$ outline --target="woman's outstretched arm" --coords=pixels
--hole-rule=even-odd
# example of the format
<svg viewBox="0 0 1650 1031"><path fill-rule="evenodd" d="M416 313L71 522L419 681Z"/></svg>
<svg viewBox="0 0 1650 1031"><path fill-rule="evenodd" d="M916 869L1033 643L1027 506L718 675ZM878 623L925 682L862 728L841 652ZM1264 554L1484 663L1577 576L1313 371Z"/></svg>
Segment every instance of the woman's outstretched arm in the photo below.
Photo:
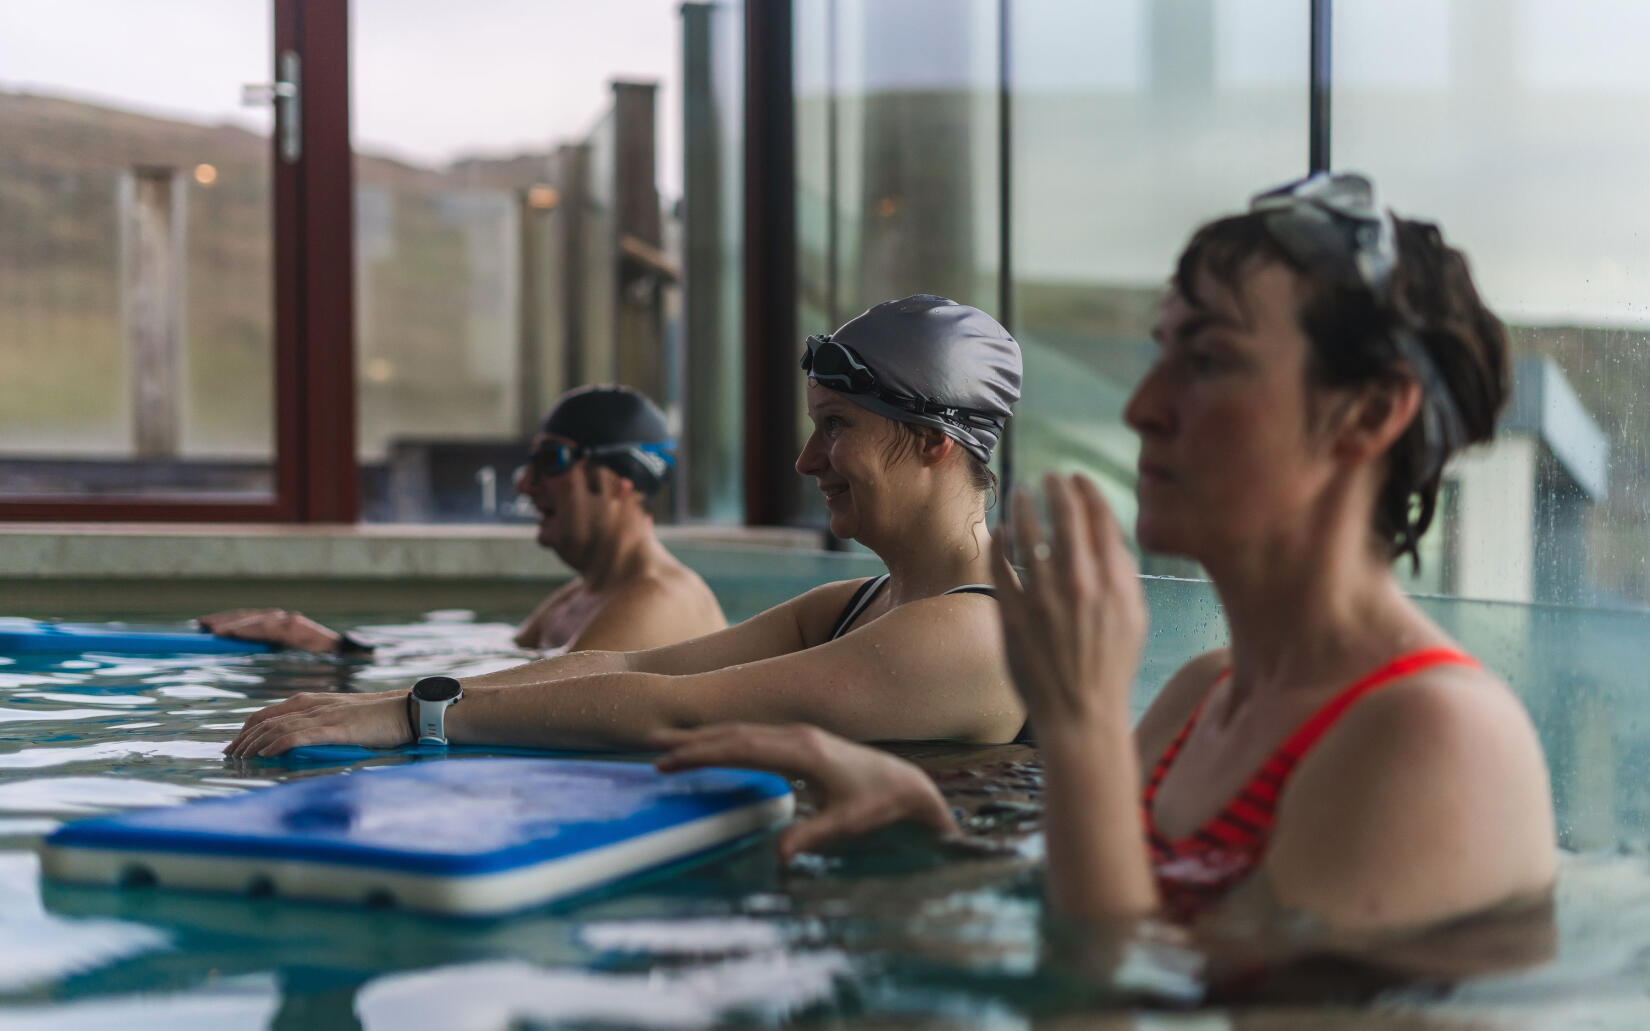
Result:
<svg viewBox="0 0 1650 1031"><path fill-rule="evenodd" d="M656 729L735 721L771 723L810 722L854 740L953 739L992 742L1011 740L1023 722L1023 711L1009 686L993 603L977 595L952 595L909 603L834 642L699 673L649 672L635 667L666 649L631 656L629 669L545 681L534 676L533 664L473 681L481 686L447 712L448 737L453 741L573 748L641 748ZM255 715L229 750L232 755L272 755L300 745L343 741L385 747L409 740L403 695L396 693L380 701L338 701L339 696L308 696Z"/></svg>
<svg viewBox="0 0 1650 1031"><path fill-rule="evenodd" d="M762 659L803 648L802 621L807 610L852 591L853 582L822 586L763 612L742 623L700 638L639 652L583 651L548 657L497 672L463 680L466 693L472 702L490 691L616 673L684 674ZM273 730L283 726L290 731L304 726L313 738L280 748L325 741L349 742L376 747L393 747L410 740L411 728L406 715L406 693L399 691L366 694L300 693L252 714L224 751L234 757L266 754Z"/></svg>

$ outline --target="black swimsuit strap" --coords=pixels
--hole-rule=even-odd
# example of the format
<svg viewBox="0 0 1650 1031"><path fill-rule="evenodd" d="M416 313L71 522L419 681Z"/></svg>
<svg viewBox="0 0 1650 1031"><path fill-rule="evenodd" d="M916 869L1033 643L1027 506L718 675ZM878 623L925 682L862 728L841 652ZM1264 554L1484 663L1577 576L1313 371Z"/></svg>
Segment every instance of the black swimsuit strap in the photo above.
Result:
<svg viewBox="0 0 1650 1031"><path fill-rule="evenodd" d="M835 640L842 636L869 605L875 596L891 577L886 573L865 581L855 592L841 612L827 640ZM970 584L951 589L945 595L970 593L983 595L995 598L996 590L991 584ZM1029 723L1024 724L1014 739L1015 743L1034 744Z"/></svg>
<svg viewBox="0 0 1650 1031"><path fill-rule="evenodd" d="M886 573L868 580L859 587L839 615L826 641L833 641L842 636L870 603L881 588L891 577Z"/></svg>

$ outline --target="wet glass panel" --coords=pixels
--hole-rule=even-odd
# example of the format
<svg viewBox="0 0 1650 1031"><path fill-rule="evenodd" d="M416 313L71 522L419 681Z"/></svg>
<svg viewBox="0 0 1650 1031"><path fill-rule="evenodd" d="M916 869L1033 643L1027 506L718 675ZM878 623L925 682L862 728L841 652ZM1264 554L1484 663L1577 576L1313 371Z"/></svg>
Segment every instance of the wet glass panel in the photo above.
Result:
<svg viewBox="0 0 1650 1031"><path fill-rule="evenodd" d="M1302 174L1307 160L1308 9L1294 0L1193 1L1162 4L1135 2L1077 5L1051 0L1016 0L1010 7L1014 330L1025 352L1026 387L1013 437L1016 480L1032 484L1045 470L1082 470L1097 477L1125 527L1133 525L1136 436L1121 422L1122 407L1149 358L1149 330L1174 258L1197 224L1245 205L1252 192ZM1191 572L1184 564L1148 557L1147 570Z"/></svg>
<svg viewBox="0 0 1650 1031"><path fill-rule="evenodd" d="M742 405L743 98L743 9L740 3L691 3L683 5L684 149L682 224L684 236L683 397L680 479L685 517L715 522L741 522Z"/></svg>
<svg viewBox="0 0 1650 1031"><path fill-rule="evenodd" d="M798 328L802 334L828 331L880 301L916 293L940 294L995 314L999 312L998 268L1000 251L999 5L993 0L914 0L898 4L867 3L862 0L807 0L796 7L795 59L799 294ZM821 497L804 484L804 519L821 524L826 521ZM797 447L810 429L801 402Z"/></svg>
<svg viewBox="0 0 1650 1031"><path fill-rule="evenodd" d="M1645 112L1650 102L1650 9L1641 4L1585 0L1457 0L1453 2L1342 0L1334 13L1334 163L1373 174L1396 212L1440 222L1448 240L1468 254L1480 293L1511 328L1515 389L1495 443L1462 456L1447 473L1456 495L1444 529L1436 590L1472 597L1612 606L1650 604L1650 323L1650 213L1643 196L1650 158Z"/></svg>
<svg viewBox="0 0 1650 1031"><path fill-rule="evenodd" d="M835 209L838 238L836 315L845 320L880 301L915 293L936 293L995 313L998 307L997 269L999 246L998 4L990 0L917 0L899 5L840 0L835 5L836 160Z"/></svg>

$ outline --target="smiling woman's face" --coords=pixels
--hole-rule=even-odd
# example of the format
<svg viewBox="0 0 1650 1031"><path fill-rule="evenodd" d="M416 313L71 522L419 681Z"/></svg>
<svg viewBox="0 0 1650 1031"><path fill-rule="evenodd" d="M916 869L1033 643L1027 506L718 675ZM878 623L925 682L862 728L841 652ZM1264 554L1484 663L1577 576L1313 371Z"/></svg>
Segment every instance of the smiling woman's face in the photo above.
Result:
<svg viewBox="0 0 1650 1031"><path fill-rule="evenodd" d="M1312 432L1306 369L1310 344L1299 323L1300 279L1282 265L1267 263L1247 269L1233 292L1206 276L1196 285L1204 303L1196 305L1175 289L1163 303L1153 335L1160 347L1155 361L1129 401L1124 417L1140 436L1137 539L1148 550L1185 555L1205 562L1223 549L1246 546L1309 518L1313 503L1335 470L1326 435Z"/></svg>
<svg viewBox="0 0 1650 1031"><path fill-rule="evenodd" d="M903 499L897 467L888 457L898 429L892 421L861 408L841 394L809 381L807 388L807 411L814 428L794 466L800 474L814 478L826 500L832 534L841 539L857 539L864 543L898 523Z"/></svg>

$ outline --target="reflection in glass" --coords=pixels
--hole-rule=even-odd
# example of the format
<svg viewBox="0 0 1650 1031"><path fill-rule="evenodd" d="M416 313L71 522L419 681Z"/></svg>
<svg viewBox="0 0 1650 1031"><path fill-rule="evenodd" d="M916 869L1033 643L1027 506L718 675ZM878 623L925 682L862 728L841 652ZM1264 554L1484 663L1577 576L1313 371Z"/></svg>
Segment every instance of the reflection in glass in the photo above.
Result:
<svg viewBox="0 0 1650 1031"><path fill-rule="evenodd" d="M913 0L896 4L867 3L862 0L804 0L796 5L795 60L799 298L798 325L803 334L830 330L879 301L915 293L939 294L996 314L1000 310L998 285L999 237L998 4L993 0ZM818 493L807 488L802 496L809 521L825 522ZM798 403L797 447L808 431L804 405Z"/></svg>
<svg viewBox="0 0 1650 1031"><path fill-rule="evenodd" d="M1245 0L1235 3L1069 5L1052 0L1016 0L1010 6L1014 330L1025 352L1026 386L1014 433L1016 479L1031 484L1045 471L1082 469L1097 477L1125 527L1133 524L1136 438L1121 421L1122 405L1152 354L1148 332L1175 256L1194 228L1211 217L1241 208L1256 190L1303 174L1307 152L1307 6L1288 0ZM1181 570L1180 564L1149 558L1148 570Z"/></svg>

